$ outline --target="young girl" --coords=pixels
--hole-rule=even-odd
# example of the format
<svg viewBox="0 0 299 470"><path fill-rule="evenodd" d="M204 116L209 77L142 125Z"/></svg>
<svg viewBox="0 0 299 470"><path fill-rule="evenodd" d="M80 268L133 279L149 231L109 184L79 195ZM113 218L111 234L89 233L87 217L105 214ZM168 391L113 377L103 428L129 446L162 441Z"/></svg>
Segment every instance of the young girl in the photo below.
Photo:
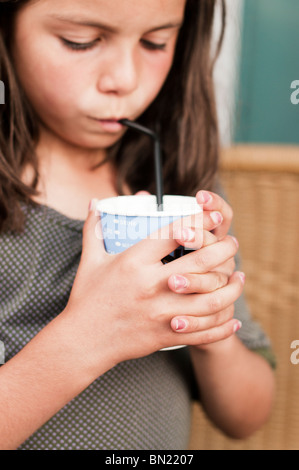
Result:
<svg viewBox="0 0 299 470"><path fill-rule="evenodd" d="M233 437L245 437L260 427L270 413L273 391L273 377L270 365L256 350L269 349L268 339L248 315L242 296L244 275L234 269L238 243L228 232L232 217L231 209L213 189L218 157L217 125L212 82L211 35L216 0L19 0L0 3L0 78L6 85L6 105L1 107L0 156L0 218L1 234L0 297L1 341L5 344L6 362L0 369L0 448L6 449L184 449L188 446L191 398L199 397L210 418L224 431ZM162 138L165 194L195 195L204 208L205 245L200 247L194 227L165 239L143 241L119 255L108 255L95 233L99 218L94 210L94 199L146 191L155 192L151 142L118 124L120 118L135 120L153 129L158 127ZM193 249L191 253L166 265L160 260L181 244ZM188 348L165 352L161 348L187 344Z"/></svg>

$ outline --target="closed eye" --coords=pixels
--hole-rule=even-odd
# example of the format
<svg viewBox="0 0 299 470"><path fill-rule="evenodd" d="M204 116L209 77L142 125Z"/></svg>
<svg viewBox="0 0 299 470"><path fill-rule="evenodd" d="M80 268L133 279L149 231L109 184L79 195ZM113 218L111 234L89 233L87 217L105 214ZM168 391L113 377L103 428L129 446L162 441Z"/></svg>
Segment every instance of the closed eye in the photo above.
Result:
<svg viewBox="0 0 299 470"><path fill-rule="evenodd" d="M100 41L100 38L88 43L81 43L70 41L62 37L60 38L65 46L70 49L76 51L83 51L91 49ZM141 42L144 47L148 50L155 51L161 51L165 50L166 46L166 43L160 44L154 43L150 41L143 39L142 38Z"/></svg>
<svg viewBox="0 0 299 470"><path fill-rule="evenodd" d="M84 51L90 49L92 49L100 40L101 39L97 39L91 42L87 43L79 43L71 41L68 40L64 38L60 38L65 46L70 49L72 50L79 51Z"/></svg>
<svg viewBox="0 0 299 470"><path fill-rule="evenodd" d="M146 49L155 51L156 50L161 50L161 51L165 50L166 46L166 43L160 44L154 43L150 41L143 39L142 38L141 42Z"/></svg>

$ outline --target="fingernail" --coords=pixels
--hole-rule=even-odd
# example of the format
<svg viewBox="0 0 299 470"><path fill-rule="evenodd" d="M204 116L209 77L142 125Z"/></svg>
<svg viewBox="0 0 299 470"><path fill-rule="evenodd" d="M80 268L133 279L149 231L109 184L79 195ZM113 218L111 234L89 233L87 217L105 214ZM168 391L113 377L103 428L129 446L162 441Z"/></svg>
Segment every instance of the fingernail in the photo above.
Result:
<svg viewBox="0 0 299 470"><path fill-rule="evenodd" d="M234 326L234 329L233 330L235 334L238 330L240 330L242 326L242 322L241 321L237 321Z"/></svg>
<svg viewBox="0 0 299 470"><path fill-rule="evenodd" d="M239 272L239 276L241 280L242 284L245 284L246 277L245 273L241 272Z"/></svg>
<svg viewBox="0 0 299 470"><path fill-rule="evenodd" d="M183 229L176 229L174 232L174 238L177 239L188 242L193 241L194 241L195 237L195 232L191 229L185 228Z"/></svg>
<svg viewBox="0 0 299 470"><path fill-rule="evenodd" d="M175 275L174 278L174 285L176 290L183 289L187 287L188 285L188 281L185 277L177 275Z"/></svg>
<svg viewBox="0 0 299 470"><path fill-rule="evenodd" d="M200 203L205 204L211 201L212 199L212 197L208 192L204 191L200 191L198 194L198 198Z"/></svg>
<svg viewBox="0 0 299 470"><path fill-rule="evenodd" d="M210 215L211 218L215 224L220 225L223 221L223 217L221 213L219 212L212 212Z"/></svg>
<svg viewBox="0 0 299 470"><path fill-rule="evenodd" d="M187 322L184 320L180 319L176 319L175 322L175 330L178 331L184 330L187 326Z"/></svg>
<svg viewBox="0 0 299 470"><path fill-rule="evenodd" d="M238 248L239 248L239 243L237 239L237 237L236 239L233 235L231 238L232 238Z"/></svg>
<svg viewBox="0 0 299 470"><path fill-rule="evenodd" d="M95 199L93 199L89 202L89 206L88 208L89 212L97 210L96 209L96 207L98 200L94 198Z"/></svg>

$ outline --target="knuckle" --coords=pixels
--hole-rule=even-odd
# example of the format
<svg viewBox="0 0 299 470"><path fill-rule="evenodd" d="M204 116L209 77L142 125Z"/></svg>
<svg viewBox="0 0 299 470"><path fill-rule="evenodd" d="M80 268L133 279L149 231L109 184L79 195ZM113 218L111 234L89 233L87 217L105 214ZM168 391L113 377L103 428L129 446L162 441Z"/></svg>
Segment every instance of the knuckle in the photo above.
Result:
<svg viewBox="0 0 299 470"><path fill-rule="evenodd" d="M214 326L220 326L226 323L232 319L234 315L234 309L231 309L230 307L228 308L215 314L214 317Z"/></svg>
<svg viewBox="0 0 299 470"><path fill-rule="evenodd" d="M157 283L147 282L142 291L146 298L155 298L158 294L159 289Z"/></svg>
<svg viewBox="0 0 299 470"><path fill-rule="evenodd" d="M138 299L142 301L143 300L154 298L157 294L158 292L158 288L157 284L149 282L144 279L140 277L136 281L136 294Z"/></svg>
<svg viewBox="0 0 299 470"><path fill-rule="evenodd" d="M217 290L227 285L228 281L228 276L223 273L217 273L215 281L216 287L215 285L215 290Z"/></svg>
<svg viewBox="0 0 299 470"><path fill-rule="evenodd" d="M198 266L200 270L204 270L209 268L211 261L209 254L206 250L202 250L202 251L199 250L196 254L195 258L195 262L197 266Z"/></svg>
<svg viewBox="0 0 299 470"><path fill-rule="evenodd" d="M188 322L188 332L191 333L201 331L203 327L203 323L201 318L189 317Z"/></svg>
<svg viewBox="0 0 299 470"><path fill-rule="evenodd" d="M234 272L236 267L236 263L234 259L235 258L232 258L226 262L225 267L225 273L229 276L231 276Z"/></svg>
<svg viewBox="0 0 299 470"><path fill-rule="evenodd" d="M225 312L223 316L223 321L224 319L223 323L226 323L233 319L234 315L234 307L233 305L229 307L225 310Z"/></svg>
<svg viewBox="0 0 299 470"><path fill-rule="evenodd" d="M139 266L139 265L133 256L129 256L125 251L121 253L121 261L119 264L120 269L125 273L126 273L131 277L135 272Z"/></svg>
<svg viewBox="0 0 299 470"><path fill-rule="evenodd" d="M217 326L221 325L227 321L227 319L226 315L222 312L219 312L215 314L215 326Z"/></svg>
<svg viewBox="0 0 299 470"><path fill-rule="evenodd" d="M136 291L136 300L139 301L143 301L149 298L149 293L147 289L140 283Z"/></svg>
<svg viewBox="0 0 299 470"><path fill-rule="evenodd" d="M209 311L212 313L216 313L222 310L223 305L220 297L217 293L214 293L210 295L210 296L208 304Z"/></svg>
<svg viewBox="0 0 299 470"><path fill-rule="evenodd" d="M200 274L190 274L188 275L184 274L184 276L187 280L187 287L184 288L184 292L186 293L193 292L195 288L196 289L200 291L202 289L203 285L203 281Z"/></svg>
<svg viewBox="0 0 299 470"><path fill-rule="evenodd" d="M202 335L201 340L201 344L209 344L215 341L214 334L212 330L206 330Z"/></svg>

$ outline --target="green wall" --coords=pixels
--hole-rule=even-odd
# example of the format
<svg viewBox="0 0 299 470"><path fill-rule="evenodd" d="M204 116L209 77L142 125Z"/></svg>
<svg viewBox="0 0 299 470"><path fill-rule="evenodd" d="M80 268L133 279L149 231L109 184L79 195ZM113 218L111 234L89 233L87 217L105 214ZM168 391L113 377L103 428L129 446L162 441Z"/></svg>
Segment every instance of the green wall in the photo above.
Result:
<svg viewBox="0 0 299 470"><path fill-rule="evenodd" d="M295 91L291 89L291 83L295 80L299 80L299 0L244 0L244 21L241 53L240 82L237 99L235 135L234 140L240 142L299 143L299 105L291 104L291 94Z"/></svg>

